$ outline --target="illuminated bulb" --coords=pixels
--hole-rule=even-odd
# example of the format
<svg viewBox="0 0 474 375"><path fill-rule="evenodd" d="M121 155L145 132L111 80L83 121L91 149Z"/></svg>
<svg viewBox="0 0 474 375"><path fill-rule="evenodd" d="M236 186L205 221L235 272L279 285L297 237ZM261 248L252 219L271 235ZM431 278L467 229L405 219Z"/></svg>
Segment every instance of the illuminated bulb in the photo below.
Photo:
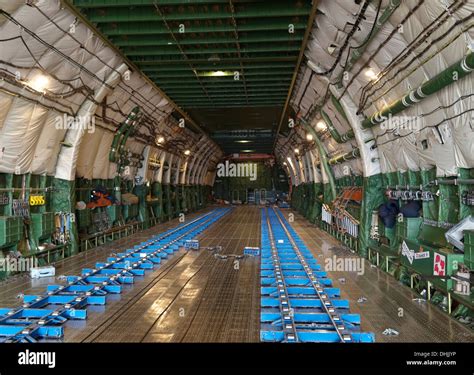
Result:
<svg viewBox="0 0 474 375"><path fill-rule="evenodd" d="M190 150L186 150L185 149L184 154L188 156L189 154L190 156L191 151Z"/></svg>
<svg viewBox="0 0 474 375"><path fill-rule="evenodd" d="M307 142L308 141L313 141L313 135L309 133L306 135Z"/></svg>
<svg viewBox="0 0 474 375"><path fill-rule="evenodd" d="M224 71L218 70L220 71L215 71L199 72L199 73L195 70L194 69L195 74L199 76L208 77L219 77L230 76L234 75L234 72L230 71Z"/></svg>
<svg viewBox="0 0 474 375"><path fill-rule="evenodd" d="M283 162L283 165L287 166L287 163L285 162Z"/></svg>
<svg viewBox="0 0 474 375"><path fill-rule="evenodd" d="M325 130L327 127L325 123L323 121L319 121L316 125L317 129L320 130Z"/></svg>
<svg viewBox="0 0 474 375"><path fill-rule="evenodd" d="M160 137L157 137L156 143L159 144L163 144L165 140L163 136L158 136Z"/></svg>
<svg viewBox="0 0 474 375"><path fill-rule="evenodd" d="M376 74L372 68L368 68L365 72L366 77L367 77L372 80L372 79L376 78L377 75Z"/></svg>
<svg viewBox="0 0 474 375"><path fill-rule="evenodd" d="M249 140L238 140L235 142L244 144L248 143L251 143L251 141Z"/></svg>
<svg viewBox="0 0 474 375"><path fill-rule="evenodd" d="M300 152L298 148L295 148L294 150L295 154L299 154L299 152Z"/></svg>
<svg viewBox="0 0 474 375"><path fill-rule="evenodd" d="M42 92L45 90L49 83L49 79L46 76L42 75L38 75L32 79L29 84L30 87L37 91Z"/></svg>

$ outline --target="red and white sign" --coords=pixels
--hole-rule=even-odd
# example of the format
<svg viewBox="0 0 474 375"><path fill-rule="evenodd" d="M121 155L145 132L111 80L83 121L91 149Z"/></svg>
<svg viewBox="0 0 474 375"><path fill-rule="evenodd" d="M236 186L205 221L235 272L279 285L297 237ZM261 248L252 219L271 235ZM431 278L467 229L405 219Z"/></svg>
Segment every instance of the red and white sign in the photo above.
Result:
<svg viewBox="0 0 474 375"><path fill-rule="evenodd" d="M436 276L445 276L446 268L446 257L443 255L439 254L435 252L434 261L434 266L433 275Z"/></svg>

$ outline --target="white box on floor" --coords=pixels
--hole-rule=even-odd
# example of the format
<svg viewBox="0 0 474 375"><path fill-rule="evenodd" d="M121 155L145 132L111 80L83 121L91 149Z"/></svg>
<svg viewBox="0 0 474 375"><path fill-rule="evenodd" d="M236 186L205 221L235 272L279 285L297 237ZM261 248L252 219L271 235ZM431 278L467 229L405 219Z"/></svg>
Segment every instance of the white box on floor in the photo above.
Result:
<svg viewBox="0 0 474 375"><path fill-rule="evenodd" d="M30 269L30 274L31 278L37 278L55 276L55 267L51 266L45 266L43 267L34 267Z"/></svg>

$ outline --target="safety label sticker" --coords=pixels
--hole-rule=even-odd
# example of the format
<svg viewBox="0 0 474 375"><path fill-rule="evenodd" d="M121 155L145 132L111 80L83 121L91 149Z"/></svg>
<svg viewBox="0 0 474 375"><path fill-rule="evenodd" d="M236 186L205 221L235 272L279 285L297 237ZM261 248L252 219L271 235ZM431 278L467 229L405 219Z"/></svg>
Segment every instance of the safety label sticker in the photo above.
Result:
<svg viewBox="0 0 474 375"><path fill-rule="evenodd" d="M445 256L435 252L434 257L434 264L433 275L436 276L445 276L446 268L446 258Z"/></svg>
<svg viewBox="0 0 474 375"><path fill-rule="evenodd" d="M414 251L410 250L405 242L406 241L403 241L402 246L402 255L406 257L410 263L411 264L413 263L414 255L415 254Z"/></svg>
<svg viewBox="0 0 474 375"><path fill-rule="evenodd" d="M414 259L418 260L419 259L426 259L430 257L430 253L427 251L423 252L420 252L414 253Z"/></svg>

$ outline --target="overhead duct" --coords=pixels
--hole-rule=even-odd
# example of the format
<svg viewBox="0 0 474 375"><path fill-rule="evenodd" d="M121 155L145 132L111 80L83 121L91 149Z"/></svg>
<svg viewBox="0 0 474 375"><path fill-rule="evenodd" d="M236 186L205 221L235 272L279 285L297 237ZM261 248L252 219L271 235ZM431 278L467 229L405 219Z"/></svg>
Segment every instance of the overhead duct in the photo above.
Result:
<svg viewBox="0 0 474 375"><path fill-rule="evenodd" d="M362 123L363 128L369 128L382 123L390 117L399 113L419 102L431 95L439 91L453 83L457 82L474 71L474 53L471 52L466 56L417 88L413 90L387 107L367 118Z"/></svg>
<svg viewBox="0 0 474 375"><path fill-rule="evenodd" d="M356 159L360 156L360 152L359 148L355 148L354 150L332 158L328 160L329 165L333 165Z"/></svg>
<svg viewBox="0 0 474 375"><path fill-rule="evenodd" d="M140 110L138 106L133 108L131 112L127 117L118 130L114 137L109 155L109 162L116 162L117 156L119 153L119 144L122 148L122 142L121 144L122 137L133 125L137 117Z"/></svg>
<svg viewBox="0 0 474 375"><path fill-rule="evenodd" d="M353 130L349 130L349 131L341 135L335 127L327 113L323 110L321 110L321 115L323 119L327 126L329 132L334 140L338 143L344 143L348 141L349 140L354 138L354 134Z"/></svg>

